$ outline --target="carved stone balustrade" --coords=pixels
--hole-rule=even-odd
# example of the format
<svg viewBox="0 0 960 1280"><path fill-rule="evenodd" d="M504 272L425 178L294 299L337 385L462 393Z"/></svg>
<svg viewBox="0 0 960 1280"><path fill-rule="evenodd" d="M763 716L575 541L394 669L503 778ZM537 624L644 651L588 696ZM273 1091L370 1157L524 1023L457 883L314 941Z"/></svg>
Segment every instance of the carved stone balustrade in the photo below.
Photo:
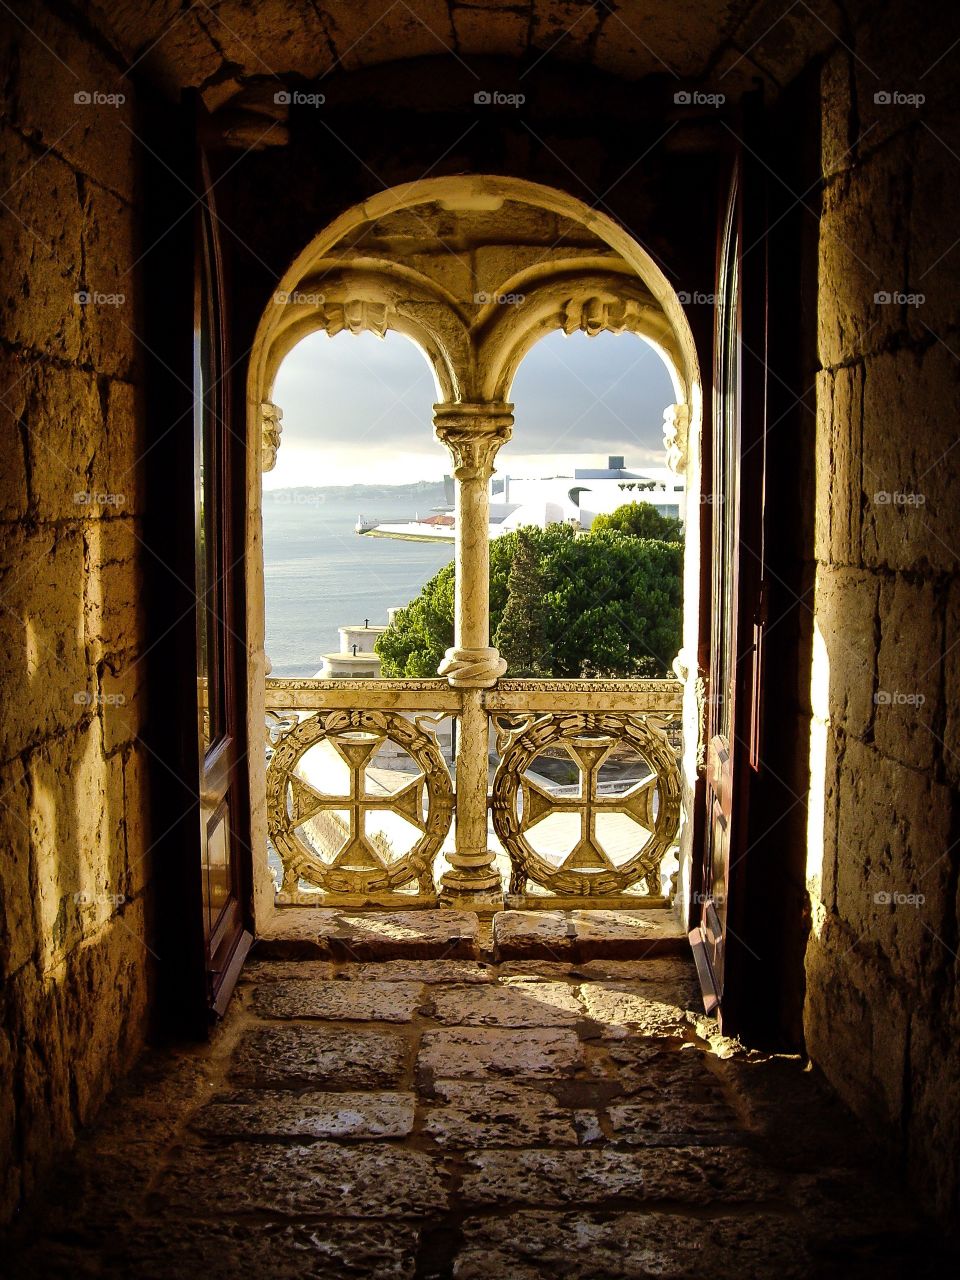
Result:
<svg viewBox="0 0 960 1280"><path fill-rule="evenodd" d="M679 733L682 685L671 679L627 681L499 680L493 687L457 686L444 680L266 680L268 830L273 853L282 868L279 902L348 906L431 906L449 901L449 879L459 877L468 884L475 868L486 878L483 902L473 899L474 909L498 909L508 888L512 906L667 906L662 864L677 844L680 814ZM480 716L482 741L465 769L462 742L465 722ZM509 861L509 884L504 886L491 844L499 844ZM466 813L471 845L449 839L454 816L459 828ZM436 880L441 854L449 869Z"/></svg>

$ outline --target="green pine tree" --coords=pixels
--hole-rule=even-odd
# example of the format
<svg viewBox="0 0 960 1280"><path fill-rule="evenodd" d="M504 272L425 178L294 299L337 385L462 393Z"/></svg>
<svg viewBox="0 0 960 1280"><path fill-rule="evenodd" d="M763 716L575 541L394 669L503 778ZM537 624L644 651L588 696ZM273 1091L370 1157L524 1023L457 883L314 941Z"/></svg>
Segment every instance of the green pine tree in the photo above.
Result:
<svg viewBox="0 0 960 1280"><path fill-rule="evenodd" d="M515 677L527 677L545 674L548 669L548 656L545 621L545 584L538 551L528 531L522 527L516 533L512 563L508 579L506 604L492 641L508 664L508 674Z"/></svg>

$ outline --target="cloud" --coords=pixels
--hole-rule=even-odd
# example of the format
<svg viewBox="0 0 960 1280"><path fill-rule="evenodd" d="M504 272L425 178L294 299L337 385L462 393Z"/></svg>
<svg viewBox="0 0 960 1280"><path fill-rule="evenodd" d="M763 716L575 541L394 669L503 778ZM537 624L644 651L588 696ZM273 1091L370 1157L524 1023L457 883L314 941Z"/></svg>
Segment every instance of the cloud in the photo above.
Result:
<svg viewBox="0 0 960 1280"><path fill-rule="evenodd" d="M369 334L342 334L333 339L321 332L304 339L284 360L273 395L284 411L282 443L276 469L264 479L267 486L352 483L366 479L378 483L440 477L450 467L447 453L432 436L432 411L437 395L434 379L423 352L400 334L390 333L382 341ZM554 332L539 342L520 367L510 394L515 406L514 440L500 454L499 471L570 469L575 462L594 466L609 453L625 454L628 467L661 462L663 455L661 425L663 408L674 399L671 383L657 353L634 335L567 336Z"/></svg>

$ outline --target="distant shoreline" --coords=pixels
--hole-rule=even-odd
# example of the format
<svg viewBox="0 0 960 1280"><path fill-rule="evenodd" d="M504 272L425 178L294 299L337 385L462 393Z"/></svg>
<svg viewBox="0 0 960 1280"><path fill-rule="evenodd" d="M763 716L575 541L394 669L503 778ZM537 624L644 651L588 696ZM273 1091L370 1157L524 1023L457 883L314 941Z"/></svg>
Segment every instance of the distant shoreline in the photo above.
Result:
<svg viewBox="0 0 960 1280"><path fill-rule="evenodd" d="M334 500L387 498L392 499L423 498L436 498L443 501L445 490L443 481L420 481L411 483L395 485L381 484L377 485L359 484L340 486L291 486L263 490L264 501L283 499L283 495L307 494L328 496Z"/></svg>

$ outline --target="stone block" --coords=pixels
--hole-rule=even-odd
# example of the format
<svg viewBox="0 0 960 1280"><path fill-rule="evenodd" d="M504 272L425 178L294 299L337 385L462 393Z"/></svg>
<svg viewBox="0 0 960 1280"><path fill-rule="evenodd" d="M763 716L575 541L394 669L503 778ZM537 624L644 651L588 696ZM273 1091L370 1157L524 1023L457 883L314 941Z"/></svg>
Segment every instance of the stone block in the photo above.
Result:
<svg viewBox="0 0 960 1280"><path fill-rule="evenodd" d="M0 189L6 191L4 216L0 219L0 256L7 266L7 278L0 313L0 338L11 344L71 361L76 359L81 348L80 309L74 298L80 288L82 217L74 171L51 153L39 156L11 128L4 127L0 136Z"/></svg>
<svg viewBox="0 0 960 1280"><path fill-rule="evenodd" d="M806 997L804 1009L805 1040L809 1053L844 1102L878 1130L901 1124L906 1057L911 1013L898 985L892 983L889 967L878 958L868 938L828 915L806 953Z"/></svg>
<svg viewBox="0 0 960 1280"><path fill-rule="evenodd" d="M946 707L946 715L943 733L943 759L946 776L955 786L960 785L960 583L954 581L949 588L947 599L943 658L944 676L944 700Z"/></svg>
<svg viewBox="0 0 960 1280"><path fill-rule="evenodd" d="M854 741L848 741L840 779L838 839L837 911L859 941L881 951L895 974L913 984L930 968L946 913L954 910L949 888L951 796L948 789Z"/></svg>
<svg viewBox="0 0 960 1280"><path fill-rule="evenodd" d="M234 1055L229 1074L234 1083L251 1088L302 1088L333 1086L344 1090L393 1088L399 1084L406 1071L407 1053L405 1042L398 1033L378 1030L355 1030L320 1028L307 1026L258 1028L245 1032Z"/></svg>
<svg viewBox="0 0 960 1280"><path fill-rule="evenodd" d="M428 0L413 7L402 5L387 7L373 0L333 0L323 6L326 25L340 65L347 70L395 60L398 47L403 48L405 57L440 55L453 49L453 37L448 6L441 0Z"/></svg>
<svg viewBox="0 0 960 1280"><path fill-rule="evenodd" d="M423 1132L444 1148L518 1147L530 1145L542 1145L572 1147L578 1144L578 1135L574 1122L574 1111L559 1106L549 1094L534 1088L502 1082L472 1082L457 1080L437 1080L431 1090L437 1102L423 1104Z"/></svg>
<svg viewBox="0 0 960 1280"><path fill-rule="evenodd" d="M142 515L145 509L145 488L147 439L144 396L139 386L111 378L107 385L106 429L93 461L92 473L95 492L109 495L110 507L106 514L129 515Z"/></svg>
<svg viewBox="0 0 960 1280"><path fill-rule="evenodd" d="M874 701L877 676L877 615L880 583L876 575L855 570L835 570L821 566L817 574L814 605L817 633L811 682L811 703L814 716L826 723L841 727L852 736L864 737L872 725L876 709Z"/></svg>
<svg viewBox="0 0 960 1280"><path fill-rule="evenodd" d="M534 0L533 12L534 16L531 43L538 50L560 60L577 59L587 56L592 39L600 23L600 16L593 7L583 5L577 0Z"/></svg>
<svg viewBox="0 0 960 1280"><path fill-rule="evenodd" d="M270 68L283 69L284 74L308 80L325 75L333 69L335 62L329 36L332 24L324 18L332 6L291 5L283 0L265 0L255 6L236 5L216 6L208 16L212 19L209 28L226 61L238 68L248 68L255 74L267 74L267 65L259 60L268 56ZM279 79L271 84L271 89L278 90L282 83ZM265 118L262 128L269 127Z"/></svg>
<svg viewBox="0 0 960 1280"><path fill-rule="evenodd" d="M757 1280L804 1280L816 1272L791 1218L771 1214L732 1215L699 1220L696 1231L678 1229L676 1215L664 1213L627 1213L521 1211L498 1216L468 1217L463 1224L463 1244L453 1269L457 1280L486 1280L491 1274L509 1276L513 1280L536 1280L545 1275L562 1275L568 1280L596 1280L597 1276L618 1280L654 1275L679 1279L699 1273L707 1257L719 1275L748 1275Z"/></svg>
<svg viewBox="0 0 960 1280"><path fill-rule="evenodd" d="M144 348L139 334L141 318L137 310L137 266L139 251L133 210L111 193L91 184L86 190L83 214L83 279L80 286L87 300L81 307L81 358L99 372L127 379L142 365Z"/></svg>
<svg viewBox="0 0 960 1280"><path fill-rule="evenodd" d="M688 954L690 948L685 935L669 911L648 909L625 911L505 911L494 917L494 941L499 958L505 960L541 959L583 961L602 958L638 959L647 956Z"/></svg>
<svg viewBox="0 0 960 1280"><path fill-rule="evenodd" d="M424 1004L425 994L423 984L406 982L348 982L311 979L267 982L257 986L253 993L253 1007L260 1017L283 1019L319 1019L341 1021L375 1021L391 1023L406 1023L411 1021Z"/></svg>
<svg viewBox="0 0 960 1280"><path fill-rule="evenodd" d="M392 1219L433 1214L447 1207L447 1180L438 1162L418 1151L379 1144L345 1145L321 1142L310 1145L239 1143L221 1149L185 1148L179 1160L162 1175L155 1192L168 1210L191 1217L258 1213L298 1215L320 1213L334 1217Z"/></svg>
<svg viewBox="0 0 960 1280"><path fill-rule="evenodd" d="M704 70L705 50L718 48L727 18L726 6L710 2L680 15L678 11L656 10L640 10L635 5L602 12L600 31L594 42L593 63L599 70L632 81L651 75L669 77L670 92L664 94L667 104L673 105L674 80L678 77L696 77Z"/></svg>
<svg viewBox="0 0 960 1280"><path fill-rule="evenodd" d="M679 1200L698 1205L764 1201L773 1197L779 1190L777 1182L752 1154L735 1148L691 1148L676 1150L660 1147L643 1151L579 1150L474 1151L467 1154L461 1195L468 1204L509 1204L551 1207L601 1207L612 1201Z"/></svg>
<svg viewBox="0 0 960 1280"><path fill-rule="evenodd" d="M955 111L955 70L947 53L960 37L956 11L949 5L931 9L924 24L912 26L914 11L907 0L890 0L881 9L871 4L861 5L856 32L850 39L858 54L854 62L859 128L874 147L884 144L891 138L906 136L913 156L924 129L917 126L935 116L938 104L945 104L947 111ZM924 100L916 104L911 98L920 93ZM910 39L902 38L909 31Z"/></svg>
<svg viewBox="0 0 960 1280"><path fill-rule="evenodd" d="M881 583L879 609L881 634L878 664L874 737L877 748L888 757L919 769L930 770L939 747L940 696L944 627L944 608L942 598L933 584L910 582L899 576Z"/></svg>
<svg viewBox="0 0 960 1280"><path fill-rule="evenodd" d="M171 1277L203 1276L208 1280L231 1280L246 1273L267 1276L272 1280L310 1280L325 1277L377 1277L383 1280L414 1280L421 1233L412 1223L394 1220L387 1231L382 1224L341 1217L334 1220L301 1222L263 1221L253 1230L249 1219L226 1221L218 1214L215 1220L178 1219L175 1231L164 1221L147 1220L139 1222L135 1231L105 1245L105 1269L117 1272L127 1267L142 1280L167 1280ZM63 1273L63 1280L77 1274L75 1253ZM61 1280L60 1274L43 1270L33 1272Z"/></svg>
<svg viewBox="0 0 960 1280"><path fill-rule="evenodd" d="M3 451L4 466L0 474L0 521L20 521L27 513L29 501L27 474L28 453L27 448L25 414L32 382L31 362L24 353L15 353L3 351L0 355L0 447Z"/></svg>
<svg viewBox="0 0 960 1280"><path fill-rule="evenodd" d="M257 959L255 947L244 965L237 982L242 986L272 982L282 982L292 980L328 980L336 977L337 967L336 962L320 960L276 961Z"/></svg>
<svg viewBox="0 0 960 1280"><path fill-rule="evenodd" d="M626 1199L637 1201L644 1196L643 1155L613 1150L562 1150L535 1149L519 1151L473 1151L466 1154L461 1196L467 1205L498 1204L587 1207Z"/></svg>
<svg viewBox="0 0 960 1280"><path fill-rule="evenodd" d="M40 519L49 521L87 519L100 513L102 509L91 492L91 473L96 455L104 436L104 421L97 379L91 372L43 365L34 371L30 393L23 415L30 469L33 504Z"/></svg>
<svg viewBox="0 0 960 1280"><path fill-rule="evenodd" d="M725 1148L742 1144L745 1138L739 1127L735 1113L720 1099L694 1103L683 1096L665 1092L660 1096L618 1103L607 1108L613 1142L627 1147L664 1148Z"/></svg>
<svg viewBox="0 0 960 1280"><path fill-rule="evenodd" d="M28 3L29 18L24 15L34 38L20 42L14 93L17 123L41 143L59 153L77 170L131 202L135 194L135 93L133 82L89 40L78 40L76 30L42 4ZM90 101L77 101L77 94L89 94Z"/></svg>
<svg viewBox="0 0 960 1280"><path fill-rule="evenodd" d="M32 872L28 779L21 760L15 760L0 769L0 846L4 850L0 862L0 973L5 981L31 959L37 948L36 890Z"/></svg>
<svg viewBox="0 0 960 1280"><path fill-rule="evenodd" d="M85 524L83 533L87 570L85 608L85 635L91 662L98 664L110 658L115 664L121 654L142 652L146 642L146 620L139 606L145 591L143 558L145 554L138 531L131 519L92 520Z"/></svg>
<svg viewBox="0 0 960 1280"><path fill-rule="evenodd" d="M688 1009L696 999L695 985L691 980L679 986L672 984L662 987L652 983L636 983L624 981L616 983L588 983L580 987L580 995L587 1017L601 1028L603 1035L621 1038L631 1034L641 1034L645 1036L681 1036L695 1019Z"/></svg>
<svg viewBox="0 0 960 1280"><path fill-rule="evenodd" d="M856 157L855 138L852 133L854 114L852 96L854 77L851 53L843 49L837 49L826 57L821 72L821 167L824 177L829 178L841 171L850 168Z"/></svg>
<svg viewBox="0 0 960 1280"><path fill-rule="evenodd" d="M858 365L817 374L817 395L816 554L820 560L828 560L837 565L859 565L861 558L861 513L863 505L864 469L862 454L863 372Z"/></svg>
<svg viewBox="0 0 960 1280"><path fill-rule="evenodd" d="M508 10L502 11L473 9L459 6L452 13L457 50L463 55L480 54L520 57L526 49L528 41L529 19L527 14ZM501 87L495 84L481 86L491 91Z"/></svg>
<svg viewBox="0 0 960 1280"><path fill-rule="evenodd" d="M414 1127L415 1095L400 1093L296 1093L257 1090L217 1096L198 1111L189 1122L192 1130L212 1137L229 1139L248 1138L384 1139L406 1137Z"/></svg>
<svg viewBox="0 0 960 1280"><path fill-rule="evenodd" d="M30 790L30 832L34 850L40 957L45 968L56 963L82 939L92 935L125 905L125 854L123 840L123 776L121 759L105 760L99 722L95 718L75 733L51 739L30 753L26 767Z"/></svg>
<svg viewBox="0 0 960 1280"><path fill-rule="evenodd" d="M152 881L154 871L152 830L149 823L150 805L150 758L145 746L137 743L123 754L123 808L126 867L125 893L130 897L138 895Z"/></svg>
<svg viewBox="0 0 960 1280"><path fill-rule="evenodd" d="M558 1078L572 1075L583 1063L582 1050L575 1032L567 1028L521 1030L457 1028L424 1033L417 1063L418 1074L427 1079L514 1078Z"/></svg>
<svg viewBox="0 0 960 1280"><path fill-rule="evenodd" d="M824 191L820 231L819 266L820 291L818 329L820 358L824 367L832 367L882 349L906 323L905 304L887 300L909 292L912 284L906 279L902 244L907 232L907 195L901 178L905 168L909 168L908 144L899 141L871 156L854 170L839 175Z"/></svg>
<svg viewBox="0 0 960 1280"><path fill-rule="evenodd" d="M258 945L258 955L263 959L314 958L337 958L356 961L399 959L473 959L476 954L479 926L476 913L450 910L417 910L401 912L353 912L330 909L294 907L277 911L264 926Z"/></svg>
<svg viewBox="0 0 960 1280"><path fill-rule="evenodd" d="M957 437L954 407L960 391L960 366L950 351L937 341L922 352L899 350L872 357L865 365L863 412L864 506L862 542L863 564L897 570L956 571L960 563L960 506L956 501L953 473Z"/></svg>
<svg viewBox="0 0 960 1280"><path fill-rule="evenodd" d="M525 980L521 979L508 979L496 986L452 986L439 988L433 996L436 1020L442 1024L470 1026L537 1027L570 1025L583 1016L574 987L564 983Z"/></svg>
<svg viewBox="0 0 960 1280"><path fill-rule="evenodd" d="M489 984L496 981L498 971L481 962L449 960L387 960L373 963L348 963L339 968L336 975L339 979L351 981L406 982L433 984L446 983L469 984Z"/></svg>
<svg viewBox="0 0 960 1280"><path fill-rule="evenodd" d="M612 1041L605 1046L606 1056L611 1060L618 1091L626 1098L637 1096L669 1096L675 1099L683 1098L688 1104L714 1101L717 1096L716 1079L706 1064L706 1055L690 1045L680 1050L660 1038L630 1037Z"/></svg>

